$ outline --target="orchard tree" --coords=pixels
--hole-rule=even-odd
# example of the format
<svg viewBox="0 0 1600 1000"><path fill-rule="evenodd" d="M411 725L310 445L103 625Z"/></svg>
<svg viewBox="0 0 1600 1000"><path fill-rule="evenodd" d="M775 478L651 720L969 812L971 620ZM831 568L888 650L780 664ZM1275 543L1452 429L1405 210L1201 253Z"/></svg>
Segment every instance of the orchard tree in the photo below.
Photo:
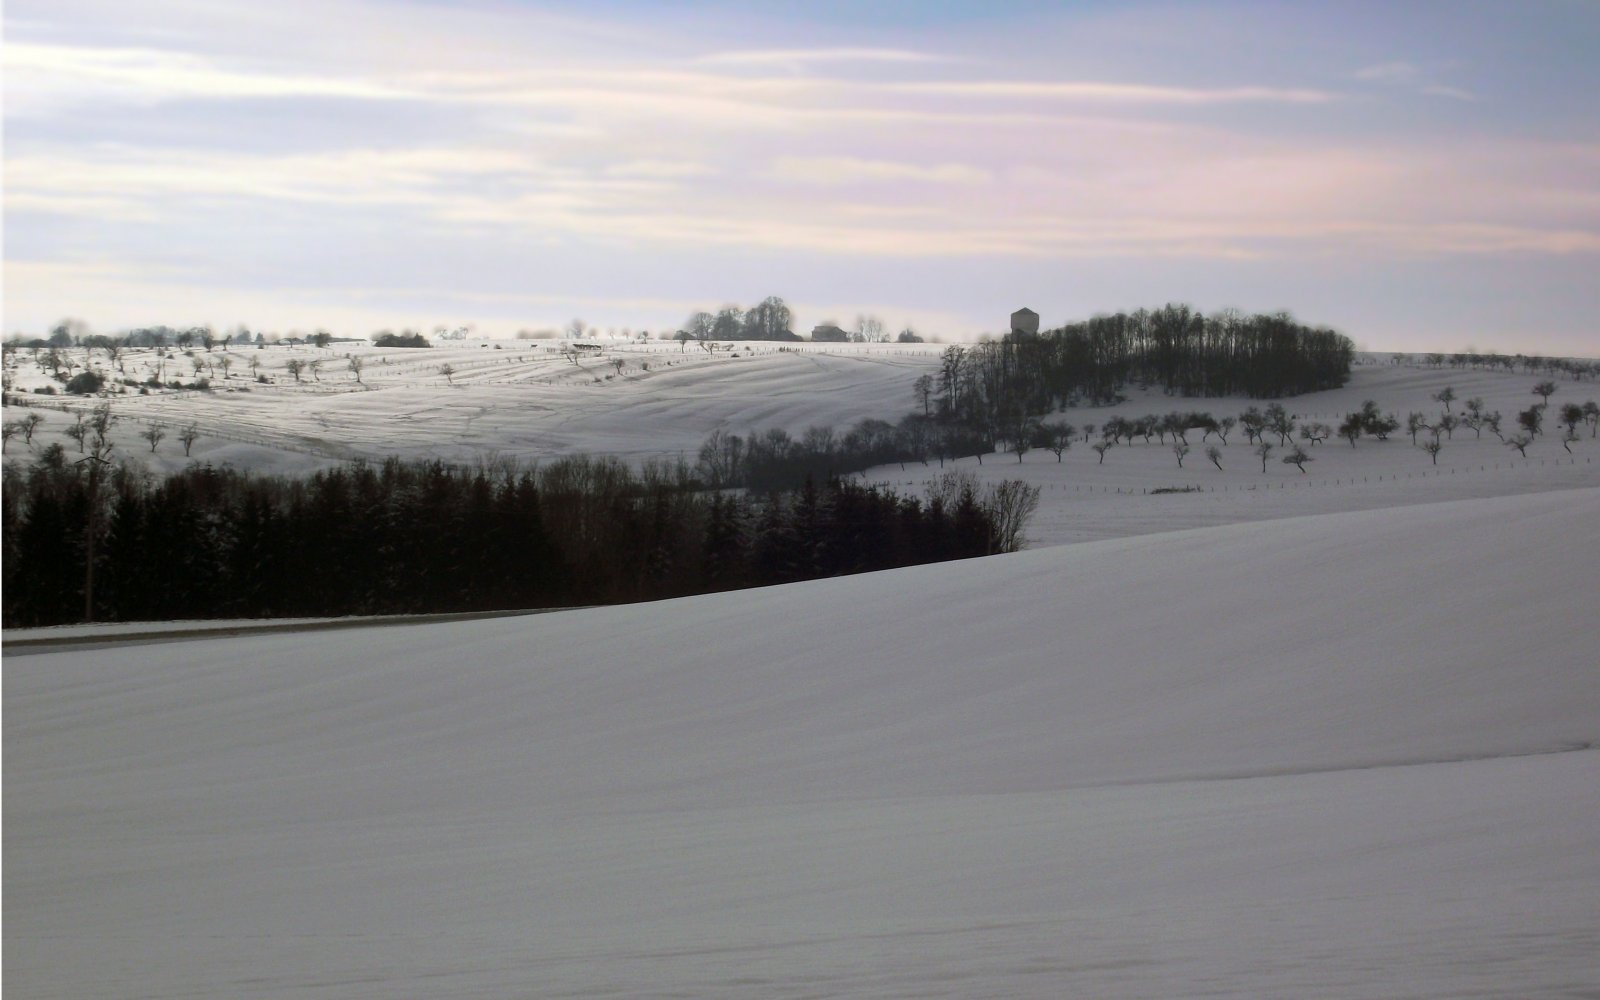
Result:
<svg viewBox="0 0 1600 1000"><path fill-rule="evenodd" d="M20 431L24 438L25 443L31 447L33 434L44 421L41 415L37 413L30 413L18 422ZM83 418L81 413L77 416L80 422Z"/></svg>
<svg viewBox="0 0 1600 1000"><path fill-rule="evenodd" d="M1437 436L1436 436L1421 445L1422 449L1430 455L1433 464L1437 466L1437 457L1444 445Z"/></svg>
<svg viewBox="0 0 1600 1000"><path fill-rule="evenodd" d="M362 377L363 363L361 358L351 355L348 360L348 369L351 373L353 378L358 384L362 384Z"/></svg>
<svg viewBox="0 0 1600 1000"><path fill-rule="evenodd" d="M1540 405L1536 405L1518 413L1517 420L1520 427L1531 436L1538 436L1541 432L1544 407Z"/></svg>
<svg viewBox="0 0 1600 1000"><path fill-rule="evenodd" d="M178 435L178 440L183 444L185 457L189 457L193 444L201 437L197 423L191 423L182 428Z"/></svg>
<svg viewBox="0 0 1600 1000"><path fill-rule="evenodd" d="M293 378L296 383L300 383L302 373L304 369L304 362L298 358L290 358L286 364L286 368Z"/></svg>
<svg viewBox="0 0 1600 1000"><path fill-rule="evenodd" d="M456 370L448 362L439 367L439 372L446 377L448 384L453 385L453 376Z"/></svg>
<svg viewBox="0 0 1600 1000"><path fill-rule="evenodd" d="M1269 456L1275 448L1269 441L1261 440L1254 450L1254 454L1261 458L1262 464L1262 472L1265 473Z"/></svg>
<svg viewBox="0 0 1600 1000"><path fill-rule="evenodd" d="M1332 435L1333 431L1327 424L1319 422L1312 422L1301 425L1300 432L1301 439L1309 441L1314 447Z"/></svg>
<svg viewBox="0 0 1600 1000"><path fill-rule="evenodd" d="M1532 393L1541 396L1543 402L1547 405L1550 396L1556 391L1557 387L1553 381L1542 381L1533 386Z"/></svg>
<svg viewBox="0 0 1600 1000"><path fill-rule="evenodd" d="M1072 424L1062 420L1043 421L1039 426L1039 444L1057 455L1059 464L1062 460L1064 452L1070 449L1076 430Z"/></svg>
<svg viewBox="0 0 1600 1000"><path fill-rule="evenodd" d="M1238 417L1239 426L1246 432L1248 443L1254 444L1266 426L1266 418L1255 406L1251 406Z"/></svg>
<svg viewBox="0 0 1600 1000"><path fill-rule="evenodd" d="M1524 457L1526 457L1526 447L1533 442L1531 435L1525 432L1520 432L1505 441L1507 445L1516 449Z"/></svg>
<svg viewBox="0 0 1600 1000"><path fill-rule="evenodd" d="M1281 404L1273 403L1268 406L1264 414L1267 429L1278 435L1280 445L1287 446L1290 438L1297 425Z"/></svg>
<svg viewBox="0 0 1600 1000"><path fill-rule="evenodd" d="M140 436L149 442L151 453L155 452L158 445L166 436L166 429L160 422L150 423L146 429L140 432Z"/></svg>
<svg viewBox="0 0 1600 1000"><path fill-rule="evenodd" d="M1500 411L1492 411L1484 415L1483 420L1484 427L1486 426L1504 443L1506 440L1501 430L1502 421L1503 419Z"/></svg>
<svg viewBox="0 0 1600 1000"><path fill-rule="evenodd" d="M1600 429L1600 405L1593 400L1589 400L1583 406L1584 419L1591 429L1591 438L1595 438L1597 429Z"/></svg>
<svg viewBox="0 0 1600 1000"><path fill-rule="evenodd" d="M1292 464L1296 466L1303 475L1306 471L1304 467L1305 463L1314 459L1305 452L1300 446L1296 445L1291 452L1282 458L1282 462L1286 464Z"/></svg>
<svg viewBox="0 0 1600 1000"><path fill-rule="evenodd" d="M1216 445L1206 447L1205 453L1208 459L1221 471L1223 471L1220 461L1221 451Z"/></svg>
<svg viewBox="0 0 1600 1000"><path fill-rule="evenodd" d="M1413 411L1408 413L1405 426L1407 431L1410 435L1414 446L1418 444L1417 437L1420 432L1428 427L1426 415L1420 412Z"/></svg>
<svg viewBox="0 0 1600 1000"><path fill-rule="evenodd" d="M1447 413L1442 415L1434 429L1434 434L1436 438L1439 430L1443 430L1448 438L1453 440L1453 429L1458 423L1458 418L1451 414Z"/></svg>
<svg viewBox="0 0 1600 1000"><path fill-rule="evenodd" d="M1353 449L1356 445L1357 439L1361 436L1363 429L1363 420L1359 413L1347 414L1346 419L1341 423L1338 429L1339 435L1347 439Z"/></svg>
<svg viewBox="0 0 1600 1000"><path fill-rule="evenodd" d="M67 427L64 433L79 444L80 454L85 453L85 443L89 436L90 430L84 414L80 411L75 414L75 422Z"/></svg>
<svg viewBox="0 0 1600 1000"><path fill-rule="evenodd" d="M1575 436L1577 425L1585 421L1584 409L1581 405L1574 403L1566 403L1560 408L1559 415L1560 422L1566 427L1569 435Z"/></svg>
<svg viewBox="0 0 1600 1000"><path fill-rule="evenodd" d="M1099 441L1092 445L1092 449L1098 454L1099 458L1097 464L1103 464L1105 453L1115 446L1115 442L1109 439L1103 438Z"/></svg>
<svg viewBox="0 0 1600 1000"><path fill-rule="evenodd" d="M1177 460L1178 467L1183 469L1183 459L1191 450L1189 445L1181 441L1175 441L1171 447L1174 454Z"/></svg>
<svg viewBox="0 0 1600 1000"><path fill-rule="evenodd" d="M1217 425L1217 433L1218 433L1223 445L1227 445L1227 436L1238 424L1237 418L1230 416L1221 419Z"/></svg>
<svg viewBox="0 0 1600 1000"><path fill-rule="evenodd" d="M5 421L0 427L0 453L3 453L5 444L7 444L12 437L21 431L21 421Z"/></svg>
<svg viewBox="0 0 1600 1000"><path fill-rule="evenodd" d="M1446 413L1450 413L1450 404L1457 398L1454 389L1450 386L1447 386L1431 396L1432 399L1443 404Z"/></svg>
<svg viewBox="0 0 1600 1000"><path fill-rule="evenodd" d="M1032 447L1038 437L1039 425L1037 418L1029 416L1018 407L1009 415L1005 425L1005 435L1009 443L1009 450L1017 455L1019 464L1022 463L1024 454Z"/></svg>
<svg viewBox="0 0 1600 1000"><path fill-rule="evenodd" d="M1580 438L1575 429L1571 429L1562 437L1561 442L1568 455L1572 453L1571 444L1579 442Z"/></svg>

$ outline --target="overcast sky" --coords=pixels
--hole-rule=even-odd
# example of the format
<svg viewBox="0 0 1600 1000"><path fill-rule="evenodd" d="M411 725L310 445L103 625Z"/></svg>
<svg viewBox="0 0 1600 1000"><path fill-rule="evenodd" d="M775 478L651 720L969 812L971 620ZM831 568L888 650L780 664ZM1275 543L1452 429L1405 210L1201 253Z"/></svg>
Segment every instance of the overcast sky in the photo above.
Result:
<svg viewBox="0 0 1600 1000"><path fill-rule="evenodd" d="M1176 300L1204 309L1288 310L1305 322L1334 326L1368 348L1600 353L1600 2L1408 3L638 3L400 2L369 0L8 0L4 9L4 330L37 332L70 315L108 332L151 323L366 334L385 327L475 324L486 333L559 326L577 316L600 328L677 329L689 312L781 294L795 308L797 329L866 312L952 340L1000 330L1011 310L1027 304L1048 324Z"/></svg>

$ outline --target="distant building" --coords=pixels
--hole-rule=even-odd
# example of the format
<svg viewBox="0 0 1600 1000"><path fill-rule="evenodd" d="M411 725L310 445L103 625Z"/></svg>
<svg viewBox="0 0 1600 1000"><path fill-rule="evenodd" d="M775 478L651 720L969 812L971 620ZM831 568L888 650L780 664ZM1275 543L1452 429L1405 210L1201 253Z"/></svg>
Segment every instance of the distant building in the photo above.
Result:
<svg viewBox="0 0 1600 1000"><path fill-rule="evenodd" d="M810 337L813 342L848 342L850 338L848 333L837 325L825 324L814 327Z"/></svg>
<svg viewBox="0 0 1600 1000"><path fill-rule="evenodd" d="M1015 332L1020 332L1037 335L1039 329L1039 315L1029 308L1024 307L1012 313L1010 319L1010 331Z"/></svg>

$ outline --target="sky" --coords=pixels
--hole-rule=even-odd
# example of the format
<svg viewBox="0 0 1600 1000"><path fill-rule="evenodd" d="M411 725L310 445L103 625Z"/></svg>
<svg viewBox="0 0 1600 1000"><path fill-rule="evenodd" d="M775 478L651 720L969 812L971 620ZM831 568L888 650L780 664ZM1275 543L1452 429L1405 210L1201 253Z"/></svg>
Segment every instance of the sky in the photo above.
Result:
<svg viewBox="0 0 1600 1000"><path fill-rule="evenodd" d="M601 330L677 330L692 311L783 296L800 332L867 313L952 341L1004 330L1011 310L1028 305L1049 326L1121 309L1183 301L1204 310L1287 311L1372 349L1600 354L1600 4L1589 0L1477 2L688 3L359 0L9 0L4 7L4 332L38 333L71 316L104 333L155 323L365 335L380 329L473 325L486 335L563 326L576 317Z"/></svg>

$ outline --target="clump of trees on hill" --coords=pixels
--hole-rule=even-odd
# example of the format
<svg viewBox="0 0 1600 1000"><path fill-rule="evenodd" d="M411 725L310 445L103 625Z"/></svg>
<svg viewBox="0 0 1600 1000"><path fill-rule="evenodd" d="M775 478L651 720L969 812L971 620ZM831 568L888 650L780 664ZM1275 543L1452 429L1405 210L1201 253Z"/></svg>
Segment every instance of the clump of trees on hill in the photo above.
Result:
<svg viewBox="0 0 1600 1000"><path fill-rule="evenodd" d="M936 479L924 497L904 497L835 478L808 480L792 491L727 493L707 488L686 464L649 464L637 471L616 459L574 456L525 470L503 461L468 470L436 462L351 464L303 478L270 477L200 465L158 480L120 467L95 480L58 447L28 467L6 466L3 491L4 621L7 628L81 621L89 589L96 620L339 615L505 609L635 601L817 578L1008 551L1020 545L1020 531L1037 500L1037 489L1017 483L982 488L971 476Z"/></svg>
<svg viewBox="0 0 1600 1000"><path fill-rule="evenodd" d="M1278 397L1338 387L1347 381L1354 353L1353 342L1333 330L1300 325L1284 314L1246 316L1232 311L1206 316L1180 304L1103 316L1037 334L1019 330L972 347L952 346L943 353L937 376L922 376L914 386L923 414L943 424L958 425L987 440L1023 440L1018 430L1037 415L1082 403L1107 404L1121 401L1126 385L1160 386L1167 394L1189 396L1245 394L1254 397Z"/></svg>
<svg viewBox="0 0 1600 1000"><path fill-rule="evenodd" d="M398 334L387 331L378 333L373 342L374 346L380 348L427 348L431 346L430 342L421 333L409 331Z"/></svg>

